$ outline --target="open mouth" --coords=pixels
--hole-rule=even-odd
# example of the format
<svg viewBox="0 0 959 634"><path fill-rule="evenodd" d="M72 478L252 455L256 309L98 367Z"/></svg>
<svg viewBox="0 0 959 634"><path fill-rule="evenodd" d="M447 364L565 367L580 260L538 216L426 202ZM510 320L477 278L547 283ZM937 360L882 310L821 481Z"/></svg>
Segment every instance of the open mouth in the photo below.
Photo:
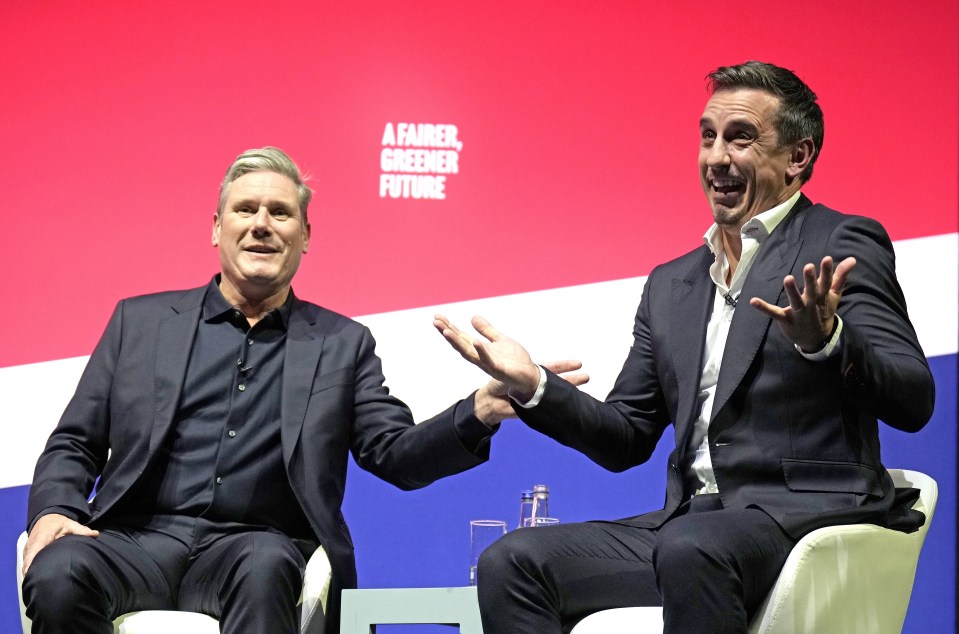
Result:
<svg viewBox="0 0 959 634"><path fill-rule="evenodd" d="M737 179L723 178L714 178L710 180L710 185L714 194L713 198L716 203L728 206L734 206L745 191L745 183Z"/></svg>
<svg viewBox="0 0 959 634"><path fill-rule="evenodd" d="M716 192L724 195L739 192L745 185L740 181L732 179L713 179L711 182L712 187Z"/></svg>
<svg viewBox="0 0 959 634"><path fill-rule="evenodd" d="M252 253L263 254L270 254L277 253L280 251L275 248L268 245L255 244L244 247L244 251Z"/></svg>

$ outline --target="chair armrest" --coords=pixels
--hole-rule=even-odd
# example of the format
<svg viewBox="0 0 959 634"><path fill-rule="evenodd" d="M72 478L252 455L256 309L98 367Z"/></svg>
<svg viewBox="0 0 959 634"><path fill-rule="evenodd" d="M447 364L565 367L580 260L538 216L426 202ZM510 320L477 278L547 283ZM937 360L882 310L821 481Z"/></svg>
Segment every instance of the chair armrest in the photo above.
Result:
<svg viewBox="0 0 959 634"><path fill-rule="evenodd" d="M19 537L17 542L16 563L16 572L17 588L22 631L25 633L31 632L31 622L26 616L22 592L23 572L22 574L23 560L23 553L28 537L28 533L24 532Z"/></svg>
<svg viewBox="0 0 959 634"><path fill-rule="evenodd" d="M322 632L329 598L332 575L331 564L325 551L321 545L316 550L308 561L304 574L303 588L301 598L301 609L300 630L301 634L310 631Z"/></svg>

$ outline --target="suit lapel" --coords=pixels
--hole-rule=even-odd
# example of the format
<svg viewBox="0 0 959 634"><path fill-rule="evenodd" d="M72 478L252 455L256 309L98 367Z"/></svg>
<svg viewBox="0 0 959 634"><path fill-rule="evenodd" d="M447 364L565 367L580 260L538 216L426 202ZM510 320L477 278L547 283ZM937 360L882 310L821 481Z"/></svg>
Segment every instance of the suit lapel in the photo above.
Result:
<svg viewBox="0 0 959 634"><path fill-rule="evenodd" d="M281 433L284 462L289 465L298 441L309 401L314 378L319 364L324 338L315 334L314 327L316 316L313 307L294 298L294 303L291 311L285 349L285 357L282 378L281 415Z"/></svg>
<svg viewBox="0 0 959 634"><path fill-rule="evenodd" d="M162 442L173 421L180 399L190 355L199 320L206 287L189 292L173 305L170 316L160 322L157 333L157 348L155 374L155 417L149 447L149 455L153 455Z"/></svg>
<svg viewBox="0 0 959 634"><path fill-rule="evenodd" d="M673 352L673 359L678 389L677 400L679 408L675 421L677 438L683 439L679 447L685 447L685 439L691 429L698 397L700 379L702 374L703 354L706 329L715 290L707 272L715 257L703 246L701 258L697 259L683 277L672 279L670 304L674 317L670 321L670 348Z"/></svg>
<svg viewBox="0 0 959 634"><path fill-rule="evenodd" d="M724 352L711 419L716 420L717 415L741 382L760 349L773 321L748 303L751 298L756 297L777 306L783 296L783 278L791 271L798 257L802 243L801 231L803 218L802 211L812 203L802 195L787 216L761 246L745 281L730 329Z"/></svg>

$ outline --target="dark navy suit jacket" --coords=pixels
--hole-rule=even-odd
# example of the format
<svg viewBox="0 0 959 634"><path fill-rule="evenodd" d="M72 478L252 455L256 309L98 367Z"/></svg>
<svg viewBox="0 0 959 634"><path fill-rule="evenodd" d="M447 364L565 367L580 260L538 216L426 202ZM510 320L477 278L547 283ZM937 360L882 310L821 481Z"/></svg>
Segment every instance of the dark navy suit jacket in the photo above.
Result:
<svg viewBox="0 0 959 634"><path fill-rule="evenodd" d="M914 529L922 514L894 514L895 488L880 459L878 419L902 431L918 431L931 417L934 399L934 381L907 314L903 294L896 278L893 248L885 230L874 220L838 213L803 197L761 246L744 284L723 357L708 434L712 464L724 508L761 507L795 538L824 525L866 522ZM675 448L669 459L664 510L622 520L630 525L656 527L666 520L688 495L681 470L697 411L706 329L716 289L707 272L714 258L705 245L652 271L646 283L634 324L634 342L619 377L604 403L592 398L551 374L541 404L518 413L530 426L583 453L609 470L620 471L647 461L668 425L674 424ZM808 262L818 265L827 254L837 263L852 255L857 259L838 309L844 325L841 352L822 362L810 361L798 353L772 320L746 303L754 296L784 307L783 277L793 273L802 285L802 267Z"/></svg>
<svg viewBox="0 0 959 634"><path fill-rule="evenodd" d="M439 478L477 465L488 459L489 433L473 415L473 397L466 398L431 420L415 425L409 408L388 393L370 330L357 322L323 308L297 299L292 306L286 342L281 401L282 451L289 482L318 539L331 559L333 579L327 623L331 631L338 628L339 591L357 585L353 545L341 511L349 452L363 468L404 489L420 488ZM166 292L123 300L118 305L81 378L76 391L38 461L28 503L28 526L46 509L55 508L86 524L106 526L118 501L131 492L170 430L177 410L206 287L191 290ZM483 438L475 448L465 448L455 431L453 422ZM98 477L96 496L87 502Z"/></svg>

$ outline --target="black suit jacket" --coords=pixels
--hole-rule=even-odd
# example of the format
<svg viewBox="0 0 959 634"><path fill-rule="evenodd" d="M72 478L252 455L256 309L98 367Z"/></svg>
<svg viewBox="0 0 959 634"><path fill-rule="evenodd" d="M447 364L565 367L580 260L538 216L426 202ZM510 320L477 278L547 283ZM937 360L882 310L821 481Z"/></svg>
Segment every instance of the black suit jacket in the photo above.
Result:
<svg viewBox="0 0 959 634"><path fill-rule="evenodd" d="M893 247L881 225L867 218L844 215L802 198L761 246L747 277L733 318L721 366L708 437L714 471L724 508L760 507L795 538L823 525L861 522L896 524L890 516L895 500L895 487L881 462L877 419L904 431L918 431L932 415L934 382L907 314L904 297L896 279ZM551 374L541 404L518 414L532 427L583 453L609 470L620 471L646 461L669 424L674 423L675 447L669 459L665 509L622 521L635 526L656 527L666 520L688 496L681 471L697 411L706 329L716 289L707 272L714 256L705 245L654 270L648 278L635 320L633 345L620 375L604 403L592 398ZM810 262L817 264L828 254L838 263L849 255L858 258L838 308L844 324L841 353L818 363L801 356L771 320L746 302L754 296L784 307L783 277L793 273L802 284L801 267Z"/></svg>
<svg viewBox="0 0 959 634"><path fill-rule="evenodd" d="M474 416L471 396L432 419L416 426L406 405L388 393L371 333L365 326L326 309L295 299L289 320L282 380L281 411L282 450L289 482L333 568L333 584L327 622L330 630L338 629L339 589L356 586L355 562L350 534L341 512L349 452L363 468L405 490L425 486L436 479L474 466L488 459L489 433ZM160 293L123 300L118 305L81 378L76 391L38 461L28 501L28 526L46 509L54 508L92 526L107 526L118 501L129 494L171 429L180 399L192 343L197 330L206 286L192 290ZM486 436L473 451L465 447L454 430L454 421L465 428L476 427L477 436ZM87 502L98 476L96 497Z"/></svg>

